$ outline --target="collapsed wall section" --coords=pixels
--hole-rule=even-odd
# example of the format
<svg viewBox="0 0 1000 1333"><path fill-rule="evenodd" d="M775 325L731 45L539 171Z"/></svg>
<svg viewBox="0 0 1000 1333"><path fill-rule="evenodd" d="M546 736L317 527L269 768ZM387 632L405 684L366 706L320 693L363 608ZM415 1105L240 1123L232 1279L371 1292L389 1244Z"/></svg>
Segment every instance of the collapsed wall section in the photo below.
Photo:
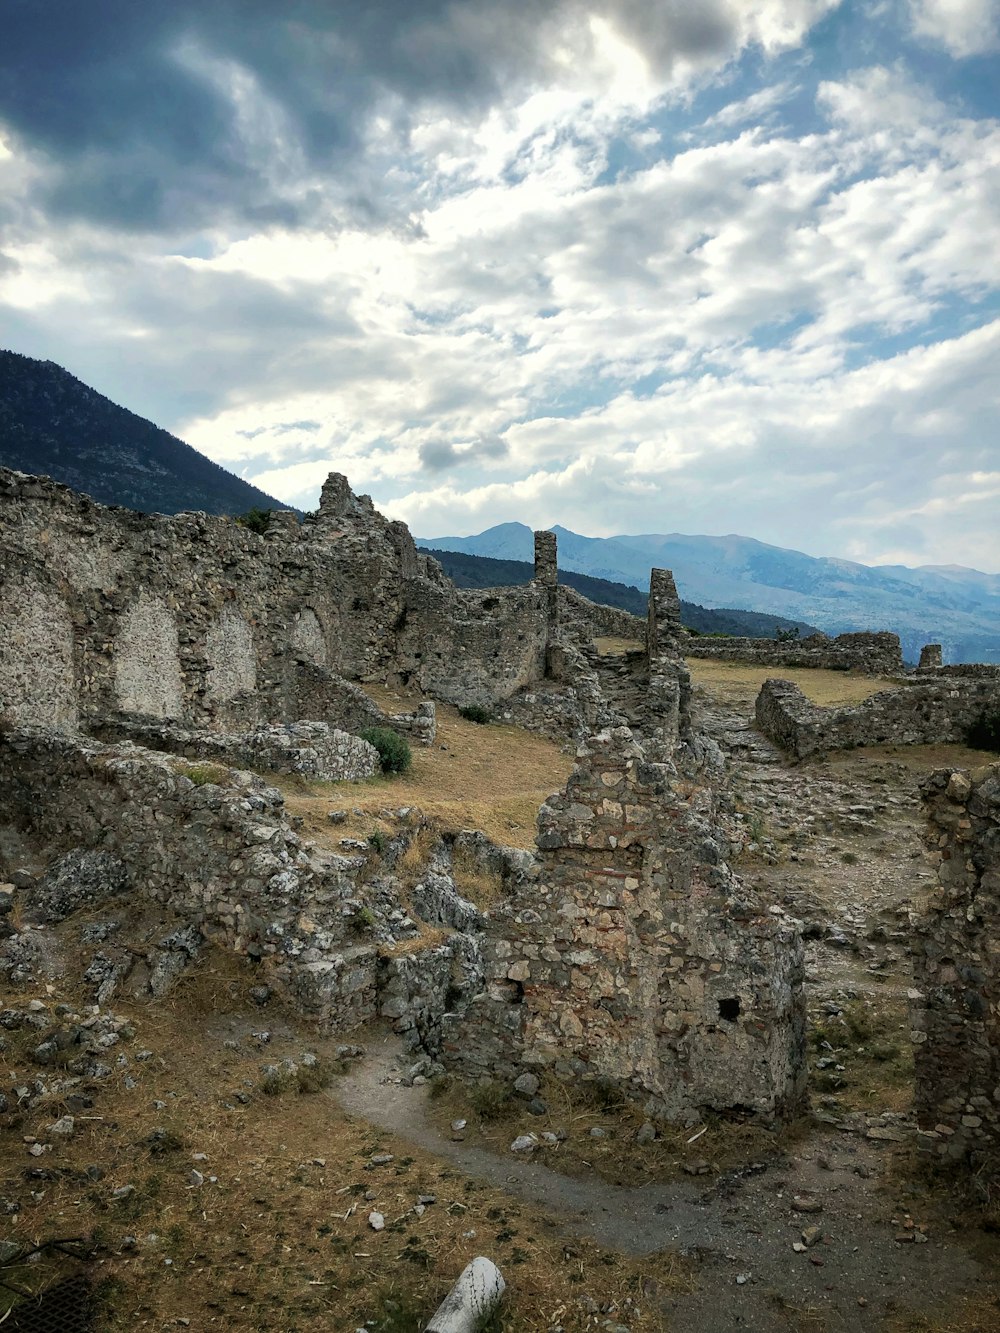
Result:
<svg viewBox="0 0 1000 1333"><path fill-rule="evenodd" d="M538 585L483 594L455 590L434 562L418 554L404 525L387 521L337 473L324 486L319 510L300 524L292 514L275 514L264 536L226 518L201 514L147 515L102 506L54 482L0 469L0 582L5 624L13 628L0 646L0 706L16 722L53 724L71 730L82 721L122 714L171 719L196 729L245 731L277 720L332 719L320 711L325 690L335 696L337 679L398 679L455 703L496 703L543 679L551 629L548 592Z"/></svg>
<svg viewBox="0 0 1000 1333"><path fill-rule="evenodd" d="M375 1015L376 951L356 928L364 918L347 862L313 860L284 817L281 793L246 774L226 773L223 785L193 781L165 757L133 746L115 747L42 729L0 731L0 813L22 842L34 844L48 861L70 852L97 850L115 862L129 894L152 901L178 915L208 938L260 962L261 979L287 992L306 1012L345 1028Z"/></svg>
<svg viewBox="0 0 1000 1333"><path fill-rule="evenodd" d="M803 1094L802 944L797 926L775 908L767 912L727 868L723 838L711 818L711 793L706 789L682 797L669 766L649 762L626 728L593 736L564 792L549 799L539 814L537 881L522 883L489 926L481 949L487 985L460 1015L446 1016L443 1058L470 1076L514 1077L525 1070L546 1071L565 1080L611 1079L646 1104L649 1115L682 1120L705 1109L738 1107L770 1116L797 1109Z"/></svg>
<svg viewBox="0 0 1000 1333"><path fill-rule="evenodd" d="M937 865L937 891L918 921L914 941L914 983L913 1020L915 1044L916 1108L920 1125L940 1154L948 1158L1000 1163L1000 763L972 773L940 769L923 782L922 789L929 824L928 839L931 861Z"/></svg>

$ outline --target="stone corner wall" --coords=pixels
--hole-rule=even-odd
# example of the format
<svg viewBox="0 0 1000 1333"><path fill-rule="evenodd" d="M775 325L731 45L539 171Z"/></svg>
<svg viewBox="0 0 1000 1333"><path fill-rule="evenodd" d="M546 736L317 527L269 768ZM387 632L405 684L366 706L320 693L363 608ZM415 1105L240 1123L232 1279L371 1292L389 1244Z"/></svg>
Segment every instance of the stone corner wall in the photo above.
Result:
<svg viewBox="0 0 1000 1333"><path fill-rule="evenodd" d="M822 707L812 704L795 684L778 678L765 681L755 704L756 724L763 734L799 759L827 751L882 744L913 745L948 743L964 744L971 728L983 715L1000 711L1000 674L950 675L947 668L940 672L929 672L901 681L896 688L878 692L854 706Z"/></svg>
<svg viewBox="0 0 1000 1333"><path fill-rule="evenodd" d="M939 770L922 782L931 862L937 866L938 889L918 920L914 941L914 984L912 1016L915 1043L916 1111L925 1137L944 1158L1000 1164L1000 767L1000 762L978 771Z"/></svg>

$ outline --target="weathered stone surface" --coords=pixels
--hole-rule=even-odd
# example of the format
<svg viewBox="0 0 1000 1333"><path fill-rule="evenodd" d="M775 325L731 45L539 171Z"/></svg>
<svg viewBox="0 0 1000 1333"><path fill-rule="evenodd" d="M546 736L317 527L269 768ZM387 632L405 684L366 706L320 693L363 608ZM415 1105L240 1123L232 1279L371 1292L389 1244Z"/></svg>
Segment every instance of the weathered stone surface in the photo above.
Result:
<svg viewBox="0 0 1000 1333"><path fill-rule="evenodd" d="M292 772L327 781L362 780L380 772L379 754L367 741L322 722L304 721L274 725L243 733L218 733L190 730L168 722L119 717L91 723L90 734L103 740L115 741L130 740L150 749L178 755L194 760L203 760L260 771Z"/></svg>
<svg viewBox="0 0 1000 1333"><path fill-rule="evenodd" d="M756 701L756 721L760 730L783 749L800 758L827 751L879 744L910 745L942 743L964 743L970 728L984 714L1000 710L1000 676L987 667L966 675L955 676L942 672L900 684L898 688L877 693L856 706L827 708L812 704L795 684L781 679L766 680Z"/></svg>
<svg viewBox="0 0 1000 1333"><path fill-rule="evenodd" d="M719 831L711 823L712 795L706 787L682 796L670 766L650 763L629 732L621 730L592 737L565 791L549 799L539 815L537 880L515 886L510 899L489 923L483 942L484 990L444 1023L443 1060L473 1076L515 1077L522 1071L545 1068L561 1079L611 1079L645 1103L650 1115L673 1120L704 1108L741 1106L769 1114L795 1110L803 1094L802 945L796 924L773 909L768 913L726 867L719 850Z"/></svg>
<svg viewBox="0 0 1000 1333"><path fill-rule="evenodd" d="M685 646L686 655L690 656L771 666L818 668L849 671L873 676L896 676L904 671L899 635L887 632L853 632L830 638L822 634L786 641L735 636L722 638L688 637Z"/></svg>
<svg viewBox="0 0 1000 1333"><path fill-rule="evenodd" d="M1000 851L1000 763L971 773L940 769L924 781L922 790L929 821L928 844L938 877L937 891L917 923L914 944L914 984L911 1019L915 1042L916 1108L921 1128L938 1133L933 1148L948 1158L1000 1163Z"/></svg>

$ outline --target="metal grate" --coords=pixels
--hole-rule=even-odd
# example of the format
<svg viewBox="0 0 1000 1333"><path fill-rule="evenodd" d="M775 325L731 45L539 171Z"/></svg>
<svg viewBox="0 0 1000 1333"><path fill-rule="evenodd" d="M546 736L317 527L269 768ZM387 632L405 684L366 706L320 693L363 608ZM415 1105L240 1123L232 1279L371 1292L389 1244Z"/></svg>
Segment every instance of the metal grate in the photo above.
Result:
<svg viewBox="0 0 1000 1333"><path fill-rule="evenodd" d="M15 1305L3 1325L3 1333L92 1333L95 1305L88 1275L81 1272L58 1281L44 1291Z"/></svg>

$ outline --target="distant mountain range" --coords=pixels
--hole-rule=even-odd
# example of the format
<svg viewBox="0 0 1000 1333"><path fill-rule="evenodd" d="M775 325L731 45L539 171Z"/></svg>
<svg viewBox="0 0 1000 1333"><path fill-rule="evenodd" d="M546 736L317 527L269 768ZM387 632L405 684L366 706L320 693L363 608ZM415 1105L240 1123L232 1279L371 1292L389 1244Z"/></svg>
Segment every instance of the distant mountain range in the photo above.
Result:
<svg viewBox="0 0 1000 1333"><path fill-rule="evenodd" d="M817 558L736 535L720 537L662 534L589 538L555 525L560 568L648 590L650 567L671 568L682 596L706 607L742 607L815 624L827 633L887 629L900 634L905 659L915 661L924 642L941 642L947 662L1000 662L1000 577L957 566L868 566L832 557ZM533 536L527 525L504 523L472 537L417 538L422 546L514 561L532 560Z"/></svg>
<svg viewBox="0 0 1000 1333"><path fill-rule="evenodd" d="M765 638L773 638L778 630L796 630L802 635L814 634L816 627L806 623L755 612L729 609L709 609L682 599L681 614L683 623L688 629L703 634L721 634ZM420 547L436 558L456 586L463 588L484 588L523 585L534 578L534 563L499 559L425 547ZM621 609L643 618L647 615L648 595L636 587L559 569L559 581L596 603Z"/></svg>
<svg viewBox="0 0 1000 1333"><path fill-rule="evenodd" d="M108 505L119 505L145 512L173 513L188 509L216 514L241 514L253 508L285 508L279 502L216 464L173 435L107 399L52 362L33 359L8 351L0 351L0 465L32 474L47 475Z"/></svg>

